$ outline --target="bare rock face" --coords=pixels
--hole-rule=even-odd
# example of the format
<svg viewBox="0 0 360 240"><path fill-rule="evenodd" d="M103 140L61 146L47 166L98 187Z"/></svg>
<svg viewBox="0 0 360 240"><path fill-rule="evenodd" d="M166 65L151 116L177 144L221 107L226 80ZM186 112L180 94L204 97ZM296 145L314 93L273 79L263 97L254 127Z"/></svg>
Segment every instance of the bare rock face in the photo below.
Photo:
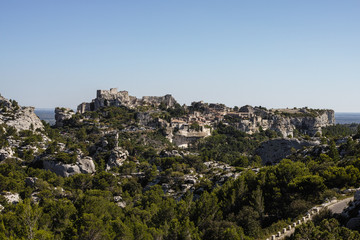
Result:
<svg viewBox="0 0 360 240"><path fill-rule="evenodd" d="M108 170L114 167L118 167L122 165L125 160L126 160L129 155L128 151L123 149L120 147L115 147L112 151L108 161L106 165L106 170Z"/></svg>
<svg viewBox="0 0 360 240"><path fill-rule="evenodd" d="M15 120L7 120L6 124L13 127L19 131L24 130L30 130L43 129L43 125L41 121L38 117L34 112L35 107L22 107L20 111L15 114L14 119Z"/></svg>
<svg viewBox="0 0 360 240"><path fill-rule="evenodd" d="M43 129L43 125L41 121L38 117L34 112L34 107L20 107L16 101L10 101L1 96L0 97L0 124L4 123L15 128L17 131L26 130L30 130Z"/></svg>
<svg viewBox="0 0 360 240"><path fill-rule="evenodd" d="M334 110L305 110L307 109L291 110L269 111L258 109L253 109L247 105L245 109L243 106L240 110L250 114L246 117L242 117L234 124L238 129L250 134L258 132L260 128L264 130L270 129L280 133L285 137L290 136L294 136L294 131L297 130L310 136L314 136L317 132L321 133L322 126L324 127L335 124Z"/></svg>
<svg viewBox="0 0 360 240"><path fill-rule="evenodd" d="M73 110L69 108L61 108L57 107L56 109L55 107L55 119L56 121L55 126L60 127L62 127L65 120L71 119L71 117L75 114Z"/></svg>
<svg viewBox="0 0 360 240"><path fill-rule="evenodd" d="M20 202L21 200L20 195L18 193L4 192L3 195L7 201L8 203L12 204L16 204Z"/></svg>
<svg viewBox="0 0 360 240"><path fill-rule="evenodd" d="M288 156L292 153L292 149L298 150L304 148L302 147L314 146L318 144L319 143L308 141L301 141L297 139L273 139L275 140L270 140L263 143L261 145L256 151L256 154L260 156L262 158L263 164L274 163L276 163L280 161Z"/></svg>
<svg viewBox="0 0 360 240"><path fill-rule="evenodd" d="M85 158L78 159L76 163L74 164L66 164L56 161L47 160L43 161L43 168L51 171L63 177L66 177L74 175L80 173L93 173L97 170L95 170L95 165L92 158L90 157L83 157Z"/></svg>
<svg viewBox="0 0 360 240"><path fill-rule="evenodd" d="M116 204L118 206L122 208L125 208L126 206L126 202L124 201L123 200L121 196L114 196L114 201Z"/></svg>
<svg viewBox="0 0 360 240"><path fill-rule="evenodd" d="M141 99L129 95L127 91L120 91L118 92L116 88L112 88L109 90L97 90L97 97L89 103L83 103L78 106L77 110L79 113L83 113L87 111L95 111L101 107L114 106L124 106L130 108L134 108L140 106L156 106L163 105L168 108L169 107L173 107L177 102L171 95L167 95L159 97L151 96L145 96Z"/></svg>
<svg viewBox="0 0 360 240"><path fill-rule="evenodd" d="M8 158L9 158L13 157L14 153L14 152L10 147L7 147L0 149L0 161L2 161Z"/></svg>

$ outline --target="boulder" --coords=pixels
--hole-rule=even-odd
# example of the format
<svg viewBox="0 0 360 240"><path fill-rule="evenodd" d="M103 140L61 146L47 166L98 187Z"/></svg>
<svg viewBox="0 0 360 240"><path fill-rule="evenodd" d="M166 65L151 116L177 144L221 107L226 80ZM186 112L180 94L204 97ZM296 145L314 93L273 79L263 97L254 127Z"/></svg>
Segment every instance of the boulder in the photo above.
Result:
<svg viewBox="0 0 360 240"><path fill-rule="evenodd" d="M90 157L85 157L77 160L78 161L74 164L65 164L57 161L45 160L43 162L43 168L47 170L49 170L57 174L58 175L65 177L71 176L80 173L93 173L97 170L95 170L95 165L92 158Z"/></svg>
<svg viewBox="0 0 360 240"><path fill-rule="evenodd" d="M114 167L118 167L122 165L125 160L126 160L129 155L128 151L123 149L124 148L119 147L115 147L112 151L106 165L106 170L109 170Z"/></svg>
<svg viewBox="0 0 360 240"><path fill-rule="evenodd" d="M122 208L125 208L126 206L126 202L124 201L123 200L121 196L114 196L114 201L116 204L118 206Z"/></svg>

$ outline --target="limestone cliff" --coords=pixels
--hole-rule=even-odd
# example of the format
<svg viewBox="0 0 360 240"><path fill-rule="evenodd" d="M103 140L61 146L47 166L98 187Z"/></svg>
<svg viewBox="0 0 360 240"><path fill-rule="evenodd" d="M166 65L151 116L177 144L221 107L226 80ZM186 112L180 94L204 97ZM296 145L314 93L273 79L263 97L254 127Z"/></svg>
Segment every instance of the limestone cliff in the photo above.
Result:
<svg viewBox="0 0 360 240"><path fill-rule="evenodd" d="M253 113L252 113L247 117L239 117L234 120L233 117L232 122L238 129L251 134L257 132L261 129L265 130L269 129L281 133L285 137L290 136L294 136L294 132L297 131L313 136L318 132L321 134L322 127L324 127L335 124L334 110L315 110L311 109L289 110L269 110L257 109L255 108Z"/></svg>
<svg viewBox="0 0 360 240"><path fill-rule="evenodd" d="M41 121L38 117L34 112L34 107L23 107L19 106L17 102L13 100L8 100L0 95L0 124L5 124L14 127L17 131L26 130L30 130L43 129L43 125Z"/></svg>
<svg viewBox="0 0 360 240"><path fill-rule="evenodd" d="M157 107L163 104L166 108L172 107L177 103L175 99L169 94L164 96L159 97L151 96L145 96L140 99L129 95L127 91L120 91L118 92L116 88L112 88L109 90L97 90L97 97L89 103L83 103L78 106L77 110L79 113L83 113L87 111L95 111L101 107L114 106L124 106L130 108L135 108L139 106L152 106Z"/></svg>

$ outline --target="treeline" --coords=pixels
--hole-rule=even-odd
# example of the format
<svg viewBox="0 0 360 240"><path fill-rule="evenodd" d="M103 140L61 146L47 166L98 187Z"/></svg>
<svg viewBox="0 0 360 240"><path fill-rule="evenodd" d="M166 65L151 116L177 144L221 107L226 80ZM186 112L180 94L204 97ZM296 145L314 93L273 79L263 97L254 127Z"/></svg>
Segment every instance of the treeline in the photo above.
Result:
<svg viewBox="0 0 360 240"><path fill-rule="evenodd" d="M190 192L186 193L181 200L177 201L171 197L167 197L160 186L156 185L145 191L138 177L126 178L105 172L99 172L94 175L79 174L68 178L62 178L48 171L30 168L24 169L13 161L8 160L7 164L0 165L0 182L2 191L19 192L23 201L16 205L9 204L2 196L0 202L5 208L0 215L0 226L2 239L169 239L261 239L289 224L294 219L301 215L312 206L336 195L336 191L330 190L334 186L339 187L358 186L360 182L359 166L360 158L345 167L341 167L342 162L336 162L328 156L321 155L318 159L294 162L290 160L284 160L275 166L263 167L258 174L250 170L243 172L238 179L228 181L222 186L211 188L196 197ZM113 198L120 195L126 207L120 208ZM25 184L25 177L38 177L34 185ZM166 157L160 166L174 166L175 162L169 163ZM34 202L34 195L39 198L39 202Z"/></svg>
<svg viewBox="0 0 360 240"><path fill-rule="evenodd" d="M327 137L330 138L338 138L345 137L357 134L359 135L360 131L360 125L355 123L351 124L338 124L322 128L322 135Z"/></svg>

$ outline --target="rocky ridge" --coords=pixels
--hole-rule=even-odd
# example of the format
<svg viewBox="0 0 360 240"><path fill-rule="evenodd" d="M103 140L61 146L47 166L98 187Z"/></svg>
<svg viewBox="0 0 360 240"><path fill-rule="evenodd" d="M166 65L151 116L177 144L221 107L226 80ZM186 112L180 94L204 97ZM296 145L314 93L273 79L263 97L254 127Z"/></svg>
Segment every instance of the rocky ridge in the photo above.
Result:
<svg viewBox="0 0 360 240"><path fill-rule="evenodd" d="M9 126L14 127L17 131L26 130L30 130L43 129L43 125L41 121L34 112L35 107L20 107L17 102L13 100L11 101L6 99L0 95L0 124L4 123Z"/></svg>
<svg viewBox="0 0 360 240"><path fill-rule="evenodd" d="M109 90L98 90L96 98L89 103L84 102L78 106L77 110L79 113L83 113L87 111L95 111L101 107L114 106L124 106L130 108L135 108L141 106L158 106L162 104L166 107L173 107L177 103L175 99L169 94L161 97L149 96L145 96L140 99L129 95L127 91L117 91L117 88L112 88Z"/></svg>
<svg viewBox="0 0 360 240"><path fill-rule="evenodd" d="M149 106L156 107L149 110L141 111L137 114L138 121L141 125L153 128L163 127L169 141L180 147L187 148L189 145L197 140L211 135L212 130L221 122L234 126L238 129L246 133L251 134L265 130L271 130L276 132L283 137L292 137L298 132L312 136L320 134L323 127L335 124L334 110L318 110L305 108L295 109L272 109L268 110L262 107L254 107L247 105L240 108L236 107L232 108L228 107L223 104L219 104L199 102L194 102L189 106L182 106L186 113L179 117L172 117L166 121L153 116L158 116L160 106L165 109L173 108L177 105L180 106L171 95L166 95L162 97L144 97L140 99L129 95L127 91L120 91L119 93L115 87L109 90L98 90L96 98L90 103L83 103L78 106L78 113L83 113L89 111L94 111L102 107L111 106L124 106L132 109L143 106Z"/></svg>

